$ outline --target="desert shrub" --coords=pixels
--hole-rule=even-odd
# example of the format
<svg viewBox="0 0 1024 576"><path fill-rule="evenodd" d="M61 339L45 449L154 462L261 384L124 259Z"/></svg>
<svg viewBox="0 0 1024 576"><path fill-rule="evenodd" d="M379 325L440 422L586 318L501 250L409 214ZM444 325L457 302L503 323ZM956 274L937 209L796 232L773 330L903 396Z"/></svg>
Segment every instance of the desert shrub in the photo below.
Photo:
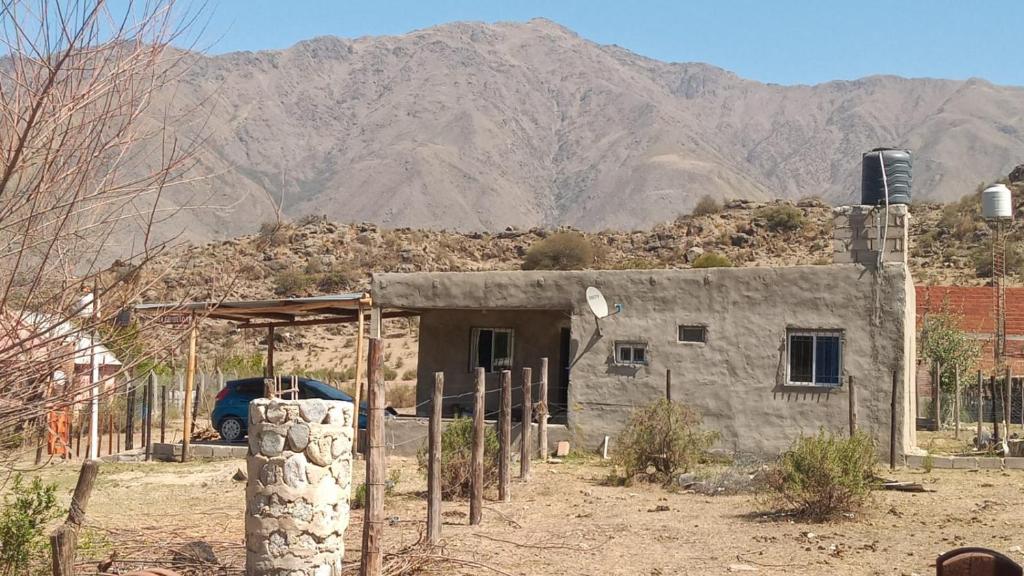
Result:
<svg viewBox="0 0 1024 576"><path fill-rule="evenodd" d="M261 243L267 246L275 247L288 244L291 238L292 226L288 223L277 221L268 221L261 224L258 233Z"/></svg>
<svg viewBox="0 0 1024 576"><path fill-rule="evenodd" d="M722 209L722 204L710 195L703 195L692 210L692 216L705 216L719 213Z"/></svg>
<svg viewBox="0 0 1024 576"><path fill-rule="evenodd" d="M717 433L703 431L700 426L701 418L697 412L683 404L663 399L652 405L635 410L631 415L626 427L615 444L613 451L613 463L621 479L626 482L641 480L655 481L666 484L672 482L678 473L690 470L704 458L707 450L717 438Z"/></svg>
<svg viewBox="0 0 1024 576"><path fill-rule="evenodd" d="M387 401L390 406L402 408L416 405L416 388L414 384L403 383L399 384L389 384L387 388L386 395Z"/></svg>
<svg viewBox="0 0 1024 576"><path fill-rule="evenodd" d="M408 369L402 373L402 380L408 381L417 379L417 371L413 369Z"/></svg>
<svg viewBox="0 0 1024 576"><path fill-rule="evenodd" d="M382 370L384 379L386 381L393 381L397 379L398 373L396 369L386 365L384 365Z"/></svg>
<svg viewBox="0 0 1024 576"><path fill-rule="evenodd" d="M364 481L356 487L350 501L350 509L365 509L367 491L366 484ZM400 469L392 469L389 473L388 479L385 483L385 499L392 497L399 482L401 477Z"/></svg>
<svg viewBox="0 0 1024 576"><path fill-rule="evenodd" d="M987 278L992 276L992 242L990 239L970 253L975 269L976 275L981 278ZM1005 246L1005 267L1007 274L1020 274L1024 269L1024 259L1016 241L1008 237Z"/></svg>
<svg viewBox="0 0 1024 576"><path fill-rule="evenodd" d="M805 218L802 210L794 206L787 204L780 204L778 205L765 207L757 210L754 215L757 218L765 220L769 229L776 232L781 231L785 232L798 230L804 226L805 222Z"/></svg>
<svg viewBox="0 0 1024 576"><path fill-rule="evenodd" d="M706 252L695 259L692 265L695 268L733 267L732 261L727 256L714 252Z"/></svg>
<svg viewBox="0 0 1024 576"><path fill-rule="evenodd" d="M559 232L533 243L527 251L522 267L525 270L570 270L586 268L594 263L596 258L596 251L592 243L581 234L577 232Z"/></svg>
<svg viewBox="0 0 1024 576"><path fill-rule="evenodd" d="M359 270L350 264L340 264L334 266L320 274L317 279L317 288L324 292L338 292L353 289L359 283L363 276Z"/></svg>
<svg viewBox="0 0 1024 576"><path fill-rule="evenodd" d="M471 460L473 427L471 418L455 418L443 431L441 441L441 463L440 470L442 493L442 498L447 500L468 497L470 490ZM489 426L485 428L484 447L484 487L488 488L497 482L497 462L499 451L498 439L493 427ZM427 448L425 445L417 454L418 465L426 472L428 456Z"/></svg>
<svg viewBox="0 0 1024 576"><path fill-rule="evenodd" d="M3 507L0 511L0 575L9 576L31 574L46 574L50 572L47 563L49 542L45 531L49 522L59 515L56 498L56 485L43 483L38 477L28 484L20 474L14 477L10 491L4 496Z"/></svg>
<svg viewBox="0 0 1024 576"><path fill-rule="evenodd" d="M770 502L777 508L785 509L814 520L826 520L858 510L867 500L876 481L874 471L876 458L874 441L862 431L850 437L820 431L816 436L801 436L767 473L766 482Z"/></svg>
<svg viewBox="0 0 1024 576"><path fill-rule="evenodd" d="M276 294L287 296L308 291L315 281L315 276L296 269L286 269L276 275L274 281L274 289Z"/></svg>

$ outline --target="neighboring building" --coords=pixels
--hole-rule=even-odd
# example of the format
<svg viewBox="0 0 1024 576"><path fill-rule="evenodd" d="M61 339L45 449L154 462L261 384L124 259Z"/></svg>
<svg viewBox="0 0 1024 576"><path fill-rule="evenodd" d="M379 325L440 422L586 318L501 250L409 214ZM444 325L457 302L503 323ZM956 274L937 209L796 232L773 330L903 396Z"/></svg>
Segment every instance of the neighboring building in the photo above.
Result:
<svg viewBox="0 0 1024 576"><path fill-rule="evenodd" d="M372 292L375 306L412 311L420 315L417 405L421 416L427 413L434 371L445 372L445 416L472 409L473 372L478 366L487 369L487 412L494 413L498 406L498 371L513 370L514 406L521 404L520 371L526 365L537 371L542 357L549 358L549 402L553 415L587 448L597 447L605 435L616 436L633 409L665 397L667 371L671 370L672 397L700 410L707 428L721 433L720 446L742 452L775 453L787 447L800 433L811 434L819 429L848 430L850 380L856 384L860 427L878 440L881 454L889 454L890 402L896 401L897 451L914 447L915 292L905 259L907 213L904 206L892 206L884 262L878 269L869 207L839 208L836 220L836 260L852 263L816 266L658 270L374 274ZM611 305L621 304L622 312L598 321L588 308L585 292L590 285L600 289Z"/></svg>
<svg viewBox="0 0 1024 576"><path fill-rule="evenodd" d="M955 286L916 286L918 328L920 329L927 315L948 312L960 318L960 329L981 342L981 352L978 368L986 378L992 374L996 364L994 343L995 321L995 296L992 286L959 287ZM1024 288L1006 288L1006 337L1005 360L1013 375L1012 412L1015 422L1021 416L1021 378L1024 374ZM917 376L918 415L923 418L931 418L931 405L933 394L931 366L922 358L918 365ZM964 397L964 410L969 414L974 414L973 394ZM976 374L962 375L965 382L974 383ZM985 418L991 418L991 405L985 405Z"/></svg>

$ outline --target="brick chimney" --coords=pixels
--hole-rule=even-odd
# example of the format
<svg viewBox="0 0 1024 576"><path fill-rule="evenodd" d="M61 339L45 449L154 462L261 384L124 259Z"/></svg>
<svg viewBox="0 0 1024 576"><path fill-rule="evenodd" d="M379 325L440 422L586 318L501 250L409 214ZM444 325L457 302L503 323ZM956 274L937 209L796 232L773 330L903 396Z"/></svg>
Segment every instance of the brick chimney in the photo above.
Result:
<svg viewBox="0 0 1024 576"><path fill-rule="evenodd" d="M892 204L888 210L888 221L886 226L886 210L884 206L857 205L837 207L833 211L833 263L856 263L873 266L878 263L879 250L883 251L883 262L898 262L907 263L909 246L909 206L902 204Z"/></svg>

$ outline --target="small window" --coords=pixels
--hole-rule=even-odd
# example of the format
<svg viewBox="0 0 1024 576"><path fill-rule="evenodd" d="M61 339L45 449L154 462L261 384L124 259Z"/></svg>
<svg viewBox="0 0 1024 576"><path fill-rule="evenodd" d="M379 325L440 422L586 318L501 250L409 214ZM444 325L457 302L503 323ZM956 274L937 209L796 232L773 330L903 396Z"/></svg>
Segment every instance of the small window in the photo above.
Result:
<svg viewBox="0 0 1024 576"><path fill-rule="evenodd" d="M836 332L790 331L788 337L788 381L790 385L809 386L836 386L840 384L842 350L842 333Z"/></svg>
<svg viewBox="0 0 1024 576"><path fill-rule="evenodd" d="M678 342L699 343L706 343L706 327L694 325L686 326L681 325L678 329Z"/></svg>
<svg viewBox="0 0 1024 576"><path fill-rule="evenodd" d="M647 350L647 346L645 343L633 342L617 342L615 345L615 358L617 364L630 365L644 365L648 363Z"/></svg>
<svg viewBox="0 0 1024 576"><path fill-rule="evenodd" d="M511 369L513 364L513 351L514 335L512 329L504 328L474 328L472 333L471 352L472 364L470 369L483 368L488 372L494 372Z"/></svg>

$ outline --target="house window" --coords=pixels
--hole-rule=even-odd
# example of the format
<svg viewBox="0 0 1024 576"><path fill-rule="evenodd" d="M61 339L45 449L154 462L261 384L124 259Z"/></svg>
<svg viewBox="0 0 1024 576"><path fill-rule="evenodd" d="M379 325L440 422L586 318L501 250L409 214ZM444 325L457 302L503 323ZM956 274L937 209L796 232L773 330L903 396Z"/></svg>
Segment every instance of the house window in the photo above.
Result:
<svg viewBox="0 0 1024 576"><path fill-rule="evenodd" d="M471 348L472 369L483 367L487 372L494 372L511 369L513 362L513 330L508 328L474 328L472 334Z"/></svg>
<svg viewBox="0 0 1024 576"><path fill-rule="evenodd" d="M706 343L707 335L707 329L705 326L693 325L680 325L678 328L678 342L697 343Z"/></svg>
<svg viewBox="0 0 1024 576"><path fill-rule="evenodd" d="M842 332L806 331L790 331L788 335L788 381L790 385L809 386L838 386L840 382L842 351Z"/></svg>
<svg viewBox="0 0 1024 576"><path fill-rule="evenodd" d="M615 363L622 365L644 365L648 363L647 347L646 343L636 342L616 342L615 347Z"/></svg>

